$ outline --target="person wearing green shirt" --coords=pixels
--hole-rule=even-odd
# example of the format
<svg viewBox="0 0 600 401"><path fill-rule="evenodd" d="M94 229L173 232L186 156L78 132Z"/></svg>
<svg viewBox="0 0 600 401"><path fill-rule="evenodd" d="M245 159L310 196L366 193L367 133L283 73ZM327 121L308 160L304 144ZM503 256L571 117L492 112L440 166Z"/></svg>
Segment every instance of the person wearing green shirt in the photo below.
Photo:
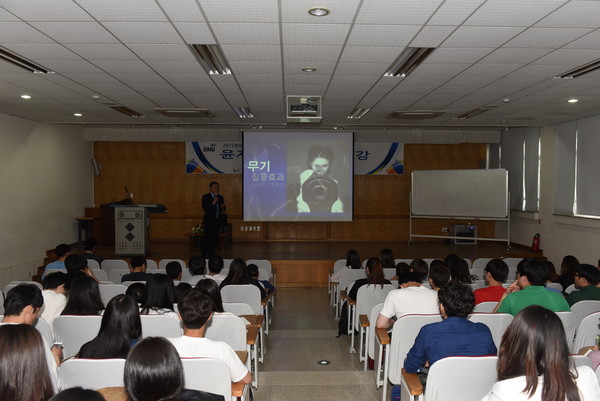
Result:
<svg viewBox="0 0 600 401"><path fill-rule="evenodd" d="M597 286L600 282L600 270L594 266L587 264L581 264L576 268L576 272L574 276L574 282L575 288L579 291L573 291L565 297L570 306L580 301L587 300L600 300L600 290Z"/></svg>
<svg viewBox="0 0 600 401"><path fill-rule="evenodd" d="M514 316L521 310L530 305L540 305L554 312L565 311L570 311L570 306L562 295L549 290L544 287L548 277L548 270L545 264L540 260L536 258L528 258L521 261L517 268L517 279L505 292L496 308L495 312L500 313L507 313Z"/></svg>

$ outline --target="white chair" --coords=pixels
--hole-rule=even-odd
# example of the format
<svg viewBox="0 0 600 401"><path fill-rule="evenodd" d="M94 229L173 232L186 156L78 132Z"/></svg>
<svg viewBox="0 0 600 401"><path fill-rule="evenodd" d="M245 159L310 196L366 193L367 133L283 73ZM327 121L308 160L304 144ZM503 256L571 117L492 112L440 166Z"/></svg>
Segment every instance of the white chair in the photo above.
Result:
<svg viewBox="0 0 600 401"><path fill-rule="evenodd" d="M335 274L336 273L341 269L346 267L346 260L344 259L339 259L334 262L333 268L329 270L328 279L328 292L329 294L333 294L334 285L333 285L331 280L334 273ZM331 295L330 303L333 307L334 303L333 295Z"/></svg>
<svg viewBox="0 0 600 401"><path fill-rule="evenodd" d="M3 315L5 310L4 309L4 296L1 292L0 295L0 315Z"/></svg>
<svg viewBox="0 0 600 401"><path fill-rule="evenodd" d="M229 369L226 364L222 361L210 358L181 358L185 377L185 387L188 389L209 392L215 394L222 395L226 401L232 401L232 383Z"/></svg>
<svg viewBox="0 0 600 401"><path fill-rule="evenodd" d="M484 281L484 267L472 267L469 271L469 273L472 277L473 275L475 276L479 279L475 281Z"/></svg>
<svg viewBox="0 0 600 401"><path fill-rule="evenodd" d="M107 272L99 268L92 268L92 271L95 277L100 281L109 281L108 275ZM88 262L93 260L89 259ZM94 262L98 263L95 261L94 261Z"/></svg>
<svg viewBox="0 0 600 401"><path fill-rule="evenodd" d="M402 381L401 371L408 352L413 345L416 337L423 326L433 323L442 321L440 314L433 314L431 315L406 315L399 318L393 326L391 340L390 344L386 345L382 344L382 339L377 331L375 335L378 346L378 350L376 364L376 380L377 388L383 385L383 389L384 399L387 392L387 386L388 380L393 384L400 385ZM383 378L381 374L383 371ZM405 400L408 398L401 398Z"/></svg>
<svg viewBox="0 0 600 401"><path fill-rule="evenodd" d="M153 274L165 274L166 276L166 270L157 268L147 268L146 271L146 273Z"/></svg>
<svg viewBox="0 0 600 401"><path fill-rule="evenodd" d="M470 270L472 266L472 262L471 259L465 258L461 258L467 263L467 265L469 268Z"/></svg>
<svg viewBox="0 0 600 401"><path fill-rule="evenodd" d="M364 357L363 355L364 365L363 370L367 372L368 362L368 358L375 360L375 345L376 341L375 338L376 322L380 312L383 306L383 303L378 303L380 304L375 305L367 316L368 316L368 326L361 325L360 337L364 336L365 338ZM360 361L360 355L359 358Z"/></svg>
<svg viewBox="0 0 600 401"><path fill-rule="evenodd" d="M572 363L576 368L581 368L579 367L585 366L589 367L591 370L592 366L592 360L588 357L584 355L570 355L569 358Z"/></svg>
<svg viewBox="0 0 600 401"><path fill-rule="evenodd" d="M263 269L268 272L268 276L264 280L273 278L274 280L274 276L271 262L269 260L263 259L248 259L246 262L247 266L249 264L256 264L259 269ZM225 265L225 268L229 268L230 262Z"/></svg>
<svg viewBox="0 0 600 401"><path fill-rule="evenodd" d="M486 325L490 330L495 344L497 349L499 350L502 337L508 326L513 320L513 316L509 314L501 313L472 313L468 318L471 322L478 323L482 323Z"/></svg>
<svg viewBox="0 0 600 401"><path fill-rule="evenodd" d="M559 283L548 283L544 285L546 286L544 287L548 288L552 288L552 289L560 291L562 294L562 291L563 289L561 284Z"/></svg>
<svg viewBox="0 0 600 401"><path fill-rule="evenodd" d="M223 269L228 271L230 267L231 263L234 260L232 259L223 259Z"/></svg>
<svg viewBox="0 0 600 401"><path fill-rule="evenodd" d="M341 302L339 294L341 290L346 290L349 285L353 282L359 279L366 277L364 269L348 269L341 272L339 283L336 292L336 297L335 297L337 301L335 305L335 312L336 320L339 319L339 313L341 306Z"/></svg>
<svg viewBox="0 0 600 401"><path fill-rule="evenodd" d="M471 285L472 288L474 292L474 290L486 287L486 285L485 280L475 280Z"/></svg>
<svg viewBox="0 0 600 401"><path fill-rule="evenodd" d="M572 292L576 290L575 285L573 284L569 285L564 291L566 294L570 294Z"/></svg>
<svg viewBox="0 0 600 401"><path fill-rule="evenodd" d="M237 316L246 315L254 315L254 311L251 306L245 303L233 302L223 302L223 307L224 311L232 313Z"/></svg>
<svg viewBox="0 0 600 401"><path fill-rule="evenodd" d="M158 268L161 269L166 269L166 265L171 262L178 262L183 270L187 269L187 267L184 260L180 259L161 259L158 264Z"/></svg>
<svg viewBox="0 0 600 401"><path fill-rule="evenodd" d="M410 265L413 260L414 259L395 259L395 264L397 265L399 263L406 263Z"/></svg>
<svg viewBox="0 0 600 401"><path fill-rule="evenodd" d="M123 276L130 273L130 269L126 268L128 269L115 269L111 270L108 274L109 276L109 280L114 283L117 284L121 283L122 277Z"/></svg>
<svg viewBox="0 0 600 401"><path fill-rule="evenodd" d="M87 259L87 264L88 268L93 269L97 269L97 270L101 269L100 263L97 261L93 259Z"/></svg>
<svg viewBox="0 0 600 401"><path fill-rule="evenodd" d="M360 326L359 316L362 314L366 314L370 313L375 305L384 302L389 292L395 288L390 284L385 285L364 285L358 290L356 300L357 301L348 303L348 313L349 333L351 336L351 341L350 352L355 353L356 351L354 347L354 332L360 330ZM363 355L362 349L365 343L362 335L359 340L359 360L362 360L360 356Z"/></svg>
<svg viewBox="0 0 600 401"><path fill-rule="evenodd" d="M556 313L561 320L564 328L567 339L567 344L572 344L575 334L577 327L577 320L576 316L573 312L568 311L556 312Z"/></svg>
<svg viewBox="0 0 600 401"><path fill-rule="evenodd" d="M121 284L99 284L99 288L101 299L104 305L107 305L110 300L117 295L121 294L125 294L127 290L127 287Z"/></svg>
<svg viewBox="0 0 600 401"><path fill-rule="evenodd" d="M396 269L394 268L387 268L383 269L384 274L384 278L388 280L396 276Z"/></svg>
<svg viewBox="0 0 600 401"><path fill-rule="evenodd" d="M478 258L474 260L472 265L471 270L476 269L481 269L483 272L483 270L486 266L488 262L492 260L492 258Z"/></svg>
<svg viewBox="0 0 600 401"><path fill-rule="evenodd" d="M429 265L427 266L431 266L431 263L438 258L423 258L423 260ZM443 260L443 258L440 259Z"/></svg>
<svg viewBox="0 0 600 401"><path fill-rule="evenodd" d="M174 317L163 315L142 315L140 316L142 328L142 337L148 337L155 336L168 338L175 337L181 337L183 334L180 321Z"/></svg>
<svg viewBox="0 0 600 401"><path fill-rule="evenodd" d="M511 257L502 259L507 265L509 268L509 270L516 270L518 265L523 259L521 258L509 258Z"/></svg>
<svg viewBox="0 0 600 401"><path fill-rule="evenodd" d="M64 388L81 387L94 390L109 387L124 387L124 373L125 359L84 359L76 358L64 361L59 368L59 377Z"/></svg>
<svg viewBox="0 0 600 401"><path fill-rule="evenodd" d="M127 287L131 286L133 284L137 283L141 283L146 284L146 281L125 281L120 284L123 285Z"/></svg>
<svg viewBox="0 0 600 401"><path fill-rule="evenodd" d="M102 270L106 271L110 278L110 272L114 269L125 269L129 270L129 266L128 262L122 259L106 259L102 261L101 266Z"/></svg>
<svg viewBox="0 0 600 401"><path fill-rule="evenodd" d="M571 353L577 353L582 348L586 346L591 346L595 344L596 337L599 333L600 312L596 312L586 316L579 324L577 330L577 334L573 343L571 347Z"/></svg>
<svg viewBox="0 0 600 401"><path fill-rule="evenodd" d="M151 259L146 259L146 266L147 270L150 269L157 269L159 268L157 262Z"/></svg>
<svg viewBox="0 0 600 401"><path fill-rule="evenodd" d="M45 340L46 340L47 344L52 345L54 341L52 331L49 325L45 320L41 318L37 318L35 321L33 326L35 327Z"/></svg>
<svg viewBox="0 0 600 401"><path fill-rule="evenodd" d="M492 313L497 305L499 303L495 302L483 302L476 305L473 311L473 313Z"/></svg>
<svg viewBox="0 0 600 401"><path fill-rule="evenodd" d="M571 307L571 311L576 315L577 321L578 326L584 318L590 314L597 312L600 312L600 301L592 300L584 300L575 303Z"/></svg>
<svg viewBox="0 0 600 401"><path fill-rule="evenodd" d="M430 367L427 379L427 386L424 394L413 396L407 385L407 382L403 376L401 391L401 399L405 401L421 400L426 401L479 401L487 394L497 379L496 367L498 358L494 356L482 356L474 357L457 356L440 359Z"/></svg>
<svg viewBox="0 0 600 401"><path fill-rule="evenodd" d="M269 314L267 305L262 303L260 291L257 287L251 284L245 285L229 285L222 288L221 291L222 301L225 303L229 302L246 303L252 307L254 315L265 315L264 324L264 333L268 335L269 333Z"/></svg>
<svg viewBox="0 0 600 401"><path fill-rule="evenodd" d="M53 323L53 329L55 340L63 342L63 355L65 359L76 355L79 351L82 345L96 337L99 331L101 323L101 316L77 316L63 315L56 318Z"/></svg>
<svg viewBox="0 0 600 401"><path fill-rule="evenodd" d="M43 274L42 275L42 279L43 279L49 274L59 272L67 274L67 269L65 268L66 269L60 268L56 268L58 269L53 269L45 270Z"/></svg>
<svg viewBox="0 0 600 401"><path fill-rule="evenodd" d="M11 289L21 284L29 284L34 285L40 289L40 290L44 289L40 283L33 281L11 281L10 283L5 286L3 292L5 296L6 296Z"/></svg>

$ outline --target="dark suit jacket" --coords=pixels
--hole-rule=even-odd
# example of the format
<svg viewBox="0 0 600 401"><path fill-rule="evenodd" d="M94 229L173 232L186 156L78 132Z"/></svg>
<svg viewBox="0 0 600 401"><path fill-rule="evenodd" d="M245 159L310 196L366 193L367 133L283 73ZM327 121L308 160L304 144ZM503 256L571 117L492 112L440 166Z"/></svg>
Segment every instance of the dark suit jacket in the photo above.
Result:
<svg viewBox="0 0 600 401"><path fill-rule="evenodd" d="M213 197L211 193L203 194L202 201L202 206L204 213L203 222L204 226L217 224L218 220L216 216L217 206L212 204L213 200ZM224 203L224 197L220 194L220 201L217 203L222 206ZM221 214L224 212L222 208L220 209Z"/></svg>

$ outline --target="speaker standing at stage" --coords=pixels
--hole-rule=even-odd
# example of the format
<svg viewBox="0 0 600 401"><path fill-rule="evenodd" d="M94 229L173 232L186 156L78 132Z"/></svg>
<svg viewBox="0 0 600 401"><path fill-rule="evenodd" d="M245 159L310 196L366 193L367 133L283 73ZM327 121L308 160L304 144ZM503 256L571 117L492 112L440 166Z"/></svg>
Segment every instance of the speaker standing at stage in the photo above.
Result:
<svg viewBox="0 0 600 401"><path fill-rule="evenodd" d="M219 184L213 181L209 184L210 192L202 196L202 206L204 213L203 219L204 231L204 237L202 243L202 251L204 257L209 257L213 255L217 246L219 231L221 227L222 215L225 210L224 198L219 193Z"/></svg>

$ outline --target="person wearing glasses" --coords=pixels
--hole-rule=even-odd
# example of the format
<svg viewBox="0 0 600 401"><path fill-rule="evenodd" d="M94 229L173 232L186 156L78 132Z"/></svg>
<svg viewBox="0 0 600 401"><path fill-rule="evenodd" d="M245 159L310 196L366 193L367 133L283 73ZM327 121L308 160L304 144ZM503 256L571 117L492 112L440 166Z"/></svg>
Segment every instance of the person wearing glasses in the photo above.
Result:
<svg viewBox="0 0 600 401"><path fill-rule="evenodd" d="M576 271L574 275L574 282L575 288L579 291L573 291L565 297L570 306L580 301L587 300L600 300L600 290L597 286L600 282L600 270L592 265L586 264L582 264L576 267Z"/></svg>

